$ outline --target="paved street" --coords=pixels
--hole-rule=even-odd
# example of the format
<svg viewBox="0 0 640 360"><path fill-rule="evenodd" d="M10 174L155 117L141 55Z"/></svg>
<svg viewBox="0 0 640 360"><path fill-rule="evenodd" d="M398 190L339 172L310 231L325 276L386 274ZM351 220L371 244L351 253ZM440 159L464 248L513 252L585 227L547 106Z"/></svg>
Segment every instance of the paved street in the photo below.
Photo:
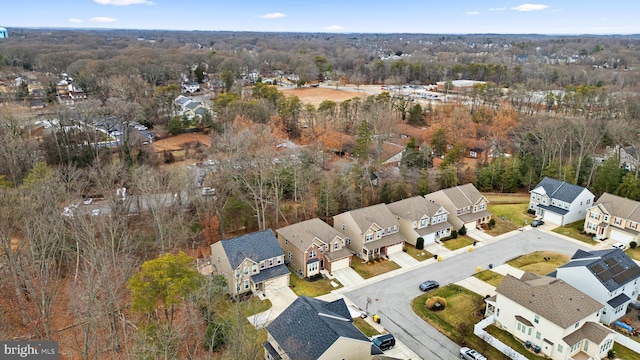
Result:
<svg viewBox="0 0 640 360"><path fill-rule="evenodd" d="M356 289L346 289L341 292L358 306L364 309L368 297L373 300L369 307L369 313L381 315L381 325L424 359L453 359L458 357L459 346L414 314L410 306L410 301L421 293L417 286L424 280L431 279L439 281L442 286L462 280L476 273L478 265L485 270L490 264L497 266L520 255L543 250L559 252L571 256L578 249L591 250L586 246L574 241L567 241L536 229L512 233L507 236L479 243L472 253L463 248L445 255L442 262L424 261L409 269L396 270L395 276L381 276L365 281Z"/></svg>

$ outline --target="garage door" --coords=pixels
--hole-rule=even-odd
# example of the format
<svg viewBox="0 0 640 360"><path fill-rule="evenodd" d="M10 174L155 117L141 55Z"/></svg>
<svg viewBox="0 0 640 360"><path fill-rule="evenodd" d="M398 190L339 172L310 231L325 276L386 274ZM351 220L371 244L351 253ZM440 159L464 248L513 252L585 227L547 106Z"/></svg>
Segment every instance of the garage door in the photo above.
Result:
<svg viewBox="0 0 640 360"><path fill-rule="evenodd" d="M400 252L403 250L403 243L401 243L387 247L386 255L387 253L387 255Z"/></svg>
<svg viewBox="0 0 640 360"><path fill-rule="evenodd" d="M562 225L563 217L560 215L547 211L545 211L543 217L545 221L551 223L559 225Z"/></svg>
<svg viewBox="0 0 640 360"><path fill-rule="evenodd" d="M331 262L330 269L331 267L331 272L349 267L350 261L350 257L349 257Z"/></svg>
<svg viewBox="0 0 640 360"><path fill-rule="evenodd" d="M465 228L468 229L475 229L477 225L477 221L475 221L468 223L464 224Z"/></svg>
<svg viewBox="0 0 640 360"><path fill-rule="evenodd" d="M289 274L287 274L282 276L268 280L266 280L264 285L265 293L271 290L274 290L286 287L290 286L289 285Z"/></svg>
<svg viewBox="0 0 640 360"><path fill-rule="evenodd" d="M629 244L630 242L634 240L634 236L625 232L613 228L609 228L611 229L610 233L610 237L611 239L625 244Z"/></svg>

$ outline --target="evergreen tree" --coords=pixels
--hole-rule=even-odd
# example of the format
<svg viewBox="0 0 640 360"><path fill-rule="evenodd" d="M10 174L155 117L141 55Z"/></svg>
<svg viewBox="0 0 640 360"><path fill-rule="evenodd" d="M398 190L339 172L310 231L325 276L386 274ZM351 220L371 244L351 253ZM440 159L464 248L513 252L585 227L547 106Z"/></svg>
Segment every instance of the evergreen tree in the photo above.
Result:
<svg viewBox="0 0 640 360"><path fill-rule="evenodd" d="M357 135L353 152L353 156L360 159L364 160L368 160L368 151L371 141L371 131L368 124L366 120L361 122L357 129Z"/></svg>
<svg viewBox="0 0 640 360"><path fill-rule="evenodd" d="M596 173L594 184L594 190L597 196L600 196L603 192L615 193L621 182L624 171L619 165L618 159L614 157L610 157L601 164Z"/></svg>
<svg viewBox="0 0 640 360"><path fill-rule="evenodd" d="M625 175L617 189L615 193L617 195L625 197L636 201L640 201L640 180L634 174L629 172Z"/></svg>

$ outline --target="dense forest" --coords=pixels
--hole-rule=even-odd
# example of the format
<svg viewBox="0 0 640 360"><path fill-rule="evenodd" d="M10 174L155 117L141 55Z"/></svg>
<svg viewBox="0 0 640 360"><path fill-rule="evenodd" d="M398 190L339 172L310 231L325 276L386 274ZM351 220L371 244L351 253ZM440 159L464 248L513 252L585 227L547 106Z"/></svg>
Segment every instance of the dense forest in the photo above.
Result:
<svg viewBox="0 0 640 360"><path fill-rule="evenodd" d="M11 29L11 38L0 40L0 268L4 277L0 300L0 339L52 339L60 342L61 358L212 358L261 359L261 334L244 320L261 305L252 302L228 302L220 279L205 279L192 270L194 259L206 257L211 242L256 230L281 227L317 216L330 223L333 215L364 206L393 201L464 183L473 183L484 192L525 192L546 176L588 187L598 196L606 191L640 201L640 112L640 36L597 36L354 34ZM270 78L282 83L295 74L294 86L324 83L337 87L376 85L417 87L444 82L445 93L455 79L482 81L445 101L414 102L389 90L339 102L328 99L315 106L262 81ZM184 161L177 161L171 152L153 150L125 131L121 147L101 148L95 134L77 125L108 118L127 130L132 122L146 125L161 140L190 127L210 138L210 146L195 142L184 149ZM210 114L192 120L176 115L175 102L183 82L198 82ZM70 105L60 102L56 87L64 73L86 94L87 99ZM384 167L385 144L402 137L407 143L398 167ZM104 213L84 214L80 211L89 199L99 199ZM178 276L184 286L167 290L160 285ZM480 149L488 155L469 160L469 149ZM80 207L75 216L62 216L64 208ZM55 126L42 130L37 125L55 119ZM214 189L214 196L203 196L203 188ZM140 291L146 281L156 287ZM175 271L160 271L165 263ZM631 159L620 160L622 149Z"/></svg>

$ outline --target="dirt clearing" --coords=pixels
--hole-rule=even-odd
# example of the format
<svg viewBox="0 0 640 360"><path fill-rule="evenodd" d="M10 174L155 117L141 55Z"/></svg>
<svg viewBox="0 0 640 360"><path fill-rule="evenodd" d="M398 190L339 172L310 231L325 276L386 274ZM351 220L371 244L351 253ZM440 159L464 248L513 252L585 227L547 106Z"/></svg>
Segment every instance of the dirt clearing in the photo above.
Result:
<svg viewBox="0 0 640 360"><path fill-rule="evenodd" d="M211 139L209 135L190 133L192 134L180 134L169 138L156 141L150 144L155 152L170 151L177 151L182 150L189 145L193 143L200 143L208 147L212 146L211 145Z"/></svg>
<svg viewBox="0 0 640 360"><path fill-rule="evenodd" d="M369 95L363 91L359 92L346 90L338 90L334 89L317 87L318 88L304 88L286 89L281 91L285 96L296 95L304 104L310 104L317 106L325 100L331 100L335 102L341 102L345 100L357 97L365 97Z"/></svg>

